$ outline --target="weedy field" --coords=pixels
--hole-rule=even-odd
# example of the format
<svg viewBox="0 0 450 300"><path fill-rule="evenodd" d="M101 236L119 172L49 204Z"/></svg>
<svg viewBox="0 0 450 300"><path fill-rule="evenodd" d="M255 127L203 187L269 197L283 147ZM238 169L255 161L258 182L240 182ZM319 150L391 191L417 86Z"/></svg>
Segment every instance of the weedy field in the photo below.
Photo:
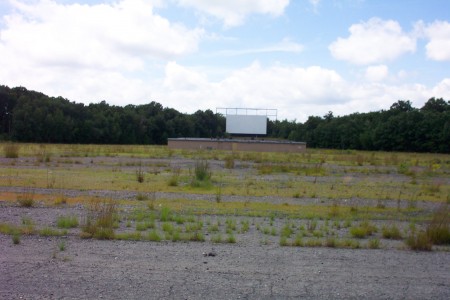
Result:
<svg viewBox="0 0 450 300"><path fill-rule="evenodd" d="M20 243L20 235L61 236L71 235L81 238L180 242L227 243L305 247L364 248L386 248L448 251L450 242L450 156L441 154L395 153L325 150L308 150L301 154L171 150L164 146L2 144L4 157L0 161L0 199L2 207L0 233L11 235L14 243ZM5 215L6 208L17 213Z"/></svg>
<svg viewBox="0 0 450 300"><path fill-rule="evenodd" d="M450 155L434 154L368 152L309 149L301 154L171 150L164 146L13 144L0 144L0 258L0 298L47 299L61 298L80 299L224 299L298 298L335 299L362 298L366 299L419 298L448 299L450 295L450 211Z"/></svg>

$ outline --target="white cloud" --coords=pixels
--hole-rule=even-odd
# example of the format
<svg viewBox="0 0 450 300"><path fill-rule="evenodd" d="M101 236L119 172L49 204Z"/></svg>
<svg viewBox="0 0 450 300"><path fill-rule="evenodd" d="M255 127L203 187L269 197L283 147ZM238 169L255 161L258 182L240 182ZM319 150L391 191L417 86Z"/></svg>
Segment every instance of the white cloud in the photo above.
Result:
<svg viewBox="0 0 450 300"><path fill-rule="evenodd" d="M76 4L68 5L59 4L51 0L41 0L29 5L21 2L12 2L18 12L4 17L5 28L0 33L0 56L10 56L14 61L28 61L29 67L58 66L67 66L87 68L135 71L143 68L145 58L167 59L195 51L202 35L202 30L196 29L190 30L180 25L172 24L167 20L153 13L152 1L138 0L123 0L113 4L83 5Z"/></svg>
<svg viewBox="0 0 450 300"><path fill-rule="evenodd" d="M203 36L203 29L188 29L181 25L172 23L153 12L154 0L124 0L110 4L82 5L76 4L64 5L51 0L39 0L37 1L12 1L13 13L3 16L3 26L0 31L0 83L12 86L22 86L46 93L51 96L62 96L78 102L96 102L104 99L113 104L141 103L150 99L152 95L152 87L158 74L162 72L165 61L194 52Z"/></svg>
<svg viewBox="0 0 450 300"><path fill-rule="evenodd" d="M378 62L409 51L414 51L415 41L402 32L397 23L392 21L373 20L356 26L348 39L336 42L337 46L355 46L353 58L358 63L374 64L365 69L365 76L352 84L342 77L338 71L321 66L300 67L271 63L255 62L234 70L226 62L212 66L189 66L176 60L196 51L200 41L207 35L200 29L190 29L157 15L154 11L154 0L123 0L109 4L87 5L64 5L52 0L13 1L15 12L4 17L0 37L0 83L12 86L23 86L54 96L62 96L73 101L88 103L103 100L115 105L138 104L155 101L183 112L192 113L199 109L214 109L218 107L254 107L277 108L279 118L296 119L303 122L308 116L317 115L322 116L330 110L339 115L371 110L388 109L392 103L400 99L409 99L419 107L431 96L450 98L450 78L440 79L434 87L419 84L401 85L402 79L398 74L397 85L389 85L384 79L390 76L388 67ZM286 38L277 44L221 53L229 55L274 52L302 52L303 46ZM238 9L237 14L243 18L252 13L270 13L255 9L256 2L250 1L247 8ZM434 23L423 30L423 38L427 32L430 42L438 40L439 26L433 27ZM381 47L376 55L357 52L365 50L359 43L372 45L367 51L372 51L373 46ZM222 3L224 7L238 7L237 0ZM205 8L221 2L205 1ZM416 77L403 72L411 82ZM373 41L378 35L380 43ZM443 57L437 54L432 57Z"/></svg>
<svg viewBox="0 0 450 300"><path fill-rule="evenodd" d="M416 48L416 39L403 32L399 24L395 21L390 20L386 21L377 18L373 18L366 22L352 25L349 29L350 35L348 38L339 38L328 47L331 53L336 59L348 61L352 63L361 65L379 63L393 60L408 52L414 52Z"/></svg>
<svg viewBox="0 0 450 300"><path fill-rule="evenodd" d="M285 9L289 5L289 0L247 0L243 1L239 0L177 0L180 5L194 8L201 12L208 14L223 21L225 26L228 27L237 26L242 24L247 16L251 14L267 14L276 17L282 15Z"/></svg>
<svg viewBox="0 0 450 300"><path fill-rule="evenodd" d="M302 52L304 48L303 45L294 42L287 38L285 38L279 43L272 45L264 47L246 49L234 50L224 50L217 52L217 55L232 56L244 55L249 54L266 53L277 52L281 52L298 53Z"/></svg>
<svg viewBox="0 0 450 300"><path fill-rule="evenodd" d="M445 21L435 21L435 22L425 27L424 30L425 35L429 40L426 46L426 51L427 57L433 60L440 61L450 61L450 23Z"/></svg>
<svg viewBox="0 0 450 300"><path fill-rule="evenodd" d="M165 104L185 112L190 112L200 109L214 109L218 107L242 107L277 108L281 117L295 119L305 118L311 113L302 109L304 105L324 105L330 102L343 102L345 98L346 82L334 71L315 66L307 68L299 68L280 66L263 67L257 61L247 67L236 70L221 80L213 82L203 74L172 62L167 64L165 77L163 85L164 89L159 91L158 97L164 98Z"/></svg>
<svg viewBox="0 0 450 300"><path fill-rule="evenodd" d="M388 75L389 71L388 67L385 65L377 65L375 66L371 66L367 67L365 74L365 76L368 81L375 82L381 81L385 79Z"/></svg>
<svg viewBox="0 0 450 300"><path fill-rule="evenodd" d="M436 85L432 90L432 95L436 97L441 97L445 99L450 99L450 78L445 78Z"/></svg>
<svg viewBox="0 0 450 300"><path fill-rule="evenodd" d="M244 68L236 70L221 80L211 81L205 74L179 64L172 62L167 64L163 88L153 87L154 97L166 106L173 107L183 112L193 112L199 109L214 109L220 107L277 108L279 118L296 119L303 122L311 115L324 116L330 109L336 115L347 115L354 112L364 112L388 109L396 100L410 99L416 107L420 107L431 97L435 96L439 97L450 98L450 78L443 80L431 88L421 84L406 84L394 85L377 82L358 82L350 83L343 78L336 71L316 66L302 68L276 65L265 67L256 62ZM382 74L384 66L375 66L374 70L380 69Z"/></svg>

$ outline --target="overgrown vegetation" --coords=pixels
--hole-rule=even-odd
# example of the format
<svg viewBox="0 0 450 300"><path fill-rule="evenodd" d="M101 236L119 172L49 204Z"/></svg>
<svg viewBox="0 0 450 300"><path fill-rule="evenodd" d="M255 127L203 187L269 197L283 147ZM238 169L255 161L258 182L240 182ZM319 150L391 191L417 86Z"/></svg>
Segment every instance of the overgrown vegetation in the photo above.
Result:
<svg viewBox="0 0 450 300"><path fill-rule="evenodd" d="M246 242L248 235L257 235L261 245L274 245L303 247L358 248L390 248L403 243L414 250L449 250L449 186L446 179L450 173L450 159L448 155L434 154L367 152L310 149L304 153L268 153L172 150L159 146L83 145L45 145L45 153L53 158L44 165L36 163L43 150L42 145L18 144L21 150L21 160L4 160L0 167L1 185L11 187L20 192L2 192L2 201L17 201L21 198L32 199L32 205L39 202L39 207L54 207L57 202L67 204L54 209L69 209L73 205L85 202L86 214L79 219L73 214L59 216L53 225L37 224L26 215L34 210L19 209L23 214L20 225L0 224L0 231L12 236L14 231L21 236L31 234L47 236L78 235L85 238L114 239L140 241L235 243ZM113 200L75 196L67 190L94 193L129 191L131 195ZM240 167L233 170L226 166L229 157ZM142 172L148 170L142 183L137 178L136 168ZM51 193L41 194L40 188L50 189ZM433 212L429 207L440 207Z"/></svg>
<svg viewBox="0 0 450 300"><path fill-rule="evenodd" d="M113 200L105 200L91 199L87 206L87 213L84 219L82 226L82 232L81 237L86 238L110 239L114 239L114 224L116 216L116 205Z"/></svg>
<svg viewBox="0 0 450 300"><path fill-rule="evenodd" d="M72 228L76 228L78 225L78 219L76 216L72 215L67 215L69 216L59 216L57 220L57 225L59 228L63 228L67 229Z"/></svg>
<svg viewBox="0 0 450 300"><path fill-rule="evenodd" d="M14 143L7 143L3 145L3 150L5 158L18 158L19 156L19 150L20 148L18 144Z"/></svg>
<svg viewBox="0 0 450 300"><path fill-rule="evenodd" d="M443 204L433 215L433 217L426 229L426 234L431 242L437 245L446 244L450 244L450 213L449 204Z"/></svg>
<svg viewBox="0 0 450 300"><path fill-rule="evenodd" d="M34 192L32 191L25 191L17 195L17 201L20 207L30 207L34 206L35 203L34 198Z"/></svg>

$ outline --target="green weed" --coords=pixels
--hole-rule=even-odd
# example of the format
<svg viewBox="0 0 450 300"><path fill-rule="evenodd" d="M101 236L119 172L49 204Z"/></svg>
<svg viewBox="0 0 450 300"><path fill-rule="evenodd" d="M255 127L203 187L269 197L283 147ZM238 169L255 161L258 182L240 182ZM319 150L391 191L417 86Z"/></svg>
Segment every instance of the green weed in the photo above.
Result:
<svg viewBox="0 0 450 300"><path fill-rule="evenodd" d="M12 233L12 238L13 244L18 245L16 244L20 244L20 234L18 233L14 233L13 235Z"/></svg>
<svg viewBox="0 0 450 300"><path fill-rule="evenodd" d="M62 228L67 228L65 229L73 228L77 227L79 223L78 224L78 219L76 216L70 215L68 216L59 216L57 219L57 227Z"/></svg>
<svg viewBox="0 0 450 300"><path fill-rule="evenodd" d="M14 143L7 143L3 145L3 151L6 159L7 158L18 158L19 156L20 147L18 144Z"/></svg>
<svg viewBox="0 0 450 300"><path fill-rule="evenodd" d="M369 239L368 244L368 248L372 249L376 249L380 248L380 240L377 238L371 238L373 239Z"/></svg>
<svg viewBox="0 0 450 300"><path fill-rule="evenodd" d="M153 230L148 233L148 240L158 242L160 242L162 238L161 237L157 230Z"/></svg>
<svg viewBox="0 0 450 300"><path fill-rule="evenodd" d="M405 242L412 250L425 251L431 251L432 249L432 242L429 237L425 231L421 231L417 232L411 232L409 236L406 238Z"/></svg>
<svg viewBox="0 0 450 300"><path fill-rule="evenodd" d="M400 231L398 227L394 224L393 224L389 226L383 226L382 229L382 234L383 238L389 239L393 239L398 240L402 238L401 232Z"/></svg>

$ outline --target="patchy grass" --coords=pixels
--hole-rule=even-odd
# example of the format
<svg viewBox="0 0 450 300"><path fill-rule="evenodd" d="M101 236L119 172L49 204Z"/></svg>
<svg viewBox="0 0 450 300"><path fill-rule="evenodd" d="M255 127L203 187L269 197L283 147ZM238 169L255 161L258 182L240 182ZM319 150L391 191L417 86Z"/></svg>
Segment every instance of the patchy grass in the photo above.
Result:
<svg viewBox="0 0 450 300"><path fill-rule="evenodd" d="M17 158L19 157L20 145L16 143L7 143L3 145L3 150L5 158Z"/></svg>
<svg viewBox="0 0 450 300"><path fill-rule="evenodd" d="M349 231L352 237L358 238L360 239L365 238L372 235L373 233L377 231L377 228L368 221L363 221L357 226L351 227Z"/></svg>
<svg viewBox="0 0 450 300"><path fill-rule="evenodd" d="M20 207L30 207L34 206L35 203L34 198L34 192L30 191L26 191L19 194L17 196L17 201Z"/></svg>
<svg viewBox="0 0 450 300"><path fill-rule="evenodd" d="M226 242L229 235L259 234L267 245L277 239L272 236L284 237L286 244L293 246L316 246L360 248L358 239L369 238L362 246L368 248L377 238L400 239L409 233L396 227L407 222L415 222L425 233L433 244L447 245L449 239L448 212L431 214L421 202L449 203L450 188L444 179L450 174L450 155L370 152L310 149L304 153L233 153L222 151L199 151L173 150L158 146L49 145L19 144L21 160L6 160L0 168L0 177L8 179L0 182L0 186L13 186L28 191L35 188L60 188L83 191L98 190L134 192L137 196L133 199L113 201L116 205L128 210L125 214L116 211L111 213L86 206L87 214L80 219L81 237L151 240L148 235L154 234L156 240L189 241L205 240L203 233L212 236L206 240ZM30 197L41 206L54 205L60 192L46 195L36 194ZM52 160L42 159L46 169L37 167L35 157L42 152L51 154ZM201 197L160 198L167 192L177 194L201 194ZM1 192L2 201L17 201L19 193ZM30 223L18 226L19 232L38 233ZM63 199L69 207L86 199L67 196ZM375 235L375 221L386 221L386 226L380 226L381 234ZM142 183L134 176L146 170L154 170L146 173ZM409 236L419 241L418 230ZM74 228L69 225L57 225L60 229ZM116 214L120 214L124 224L119 224ZM204 226L198 222L215 219ZM254 196L251 201L238 196ZM136 232L122 233L126 226L126 231L137 229ZM94 200L100 203L106 200L99 198ZM271 203L270 197L278 200ZM167 163L168 159L178 160Z"/></svg>
<svg viewBox="0 0 450 300"><path fill-rule="evenodd" d="M57 227L61 228L65 228L67 229L72 228L76 228L78 225L78 219L76 216L72 215L67 215L69 216L59 216L57 219Z"/></svg>
<svg viewBox="0 0 450 300"><path fill-rule="evenodd" d="M382 237L386 239L391 239L398 240L402 239L402 236L400 231L397 225L396 224L392 224L388 226L384 225L382 228Z"/></svg>
<svg viewBox="0 0 450 300"><path fill-rule="evenodd" d="M450 244L450 209L448 204L443 204L439 209L434 212L432 219L426 229L426 234L432 243L437 245L446 244Z"/></svg>
<svg viewBox="0 0 450 300"><path fill-rule="evenodd" d="M110 239L114 239L114 225L116 210L116 204L111 200L105 200L91 199L88 204L87 209L87 213L84 219L82 226L82 230L81 237L86 238Z"/></svg>
<svg viewBox="0 0 450 300"><path fill-rule="evenodd" d="M411 232L409 236L406 238L405 242L412 250L425 251L431 251L432 249L432 242L431 240L425 231L420 231L416 232Z"/></svg>

